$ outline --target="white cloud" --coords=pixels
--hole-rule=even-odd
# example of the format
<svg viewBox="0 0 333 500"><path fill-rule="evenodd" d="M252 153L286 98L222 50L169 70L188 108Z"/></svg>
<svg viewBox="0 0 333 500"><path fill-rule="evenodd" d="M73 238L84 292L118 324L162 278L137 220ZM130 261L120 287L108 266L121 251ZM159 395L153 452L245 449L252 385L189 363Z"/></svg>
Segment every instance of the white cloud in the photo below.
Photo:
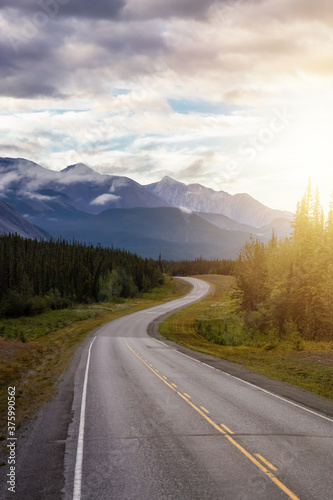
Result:
<svg viewBox="0 0 333 500"><path fill-rule="evenodd" d="M92 201L89 203L92 205L102 205L102 206L112 201L117 201L122 198L120 197L122 196L118 196L111 194L106 194L108 193L101 195L96 198Z"/></svg>
<svg viewBox="0 0 333 500"><path fill-rule="evenodd" d="M25 26L16 21L34 14L35 2L28 0L24 5L18 0L5 0L0 8L0 27L4 35L0 44L0 132L2 139L1 156L19 154L58 171L70 164L84 162L104 174L126 175L147 183L168 174L185 182L197 181L214 188L246 191L274 205L281 201L279 190L289 193L283 200L289 210L295 207L300 185L304 185L308 174L316 175L326 193L333 183L331 152L317 134L326 138L333 125L330 110L333 100L333 66L331 54L333 41L333 12L327 0L288 0L211 1L191 0L163 2L159 0L117 2L113 7L105 0L95 3L73 0L70 5L24 41L16 51L11 39L22 39ZM244 141L256 136L269 121L275 109L292 106L297 109L299 120L256 154L255 162L249 163L239 152ZM204 100L216 104L235 104L239 107L227 115L180 114L169 105L170 100ZM63 182L78 182L82 177L71 175ZM37 174L32 190L44 182ZM285 188L288 171L291 185ZM85 179L95 182L93 174ZM97 200L95 204L108 203L104 200ZM3 178L0 185L11 182ZM9 4L17 9L5 9ZM229 167L236 162L238 169Z"/></svg>

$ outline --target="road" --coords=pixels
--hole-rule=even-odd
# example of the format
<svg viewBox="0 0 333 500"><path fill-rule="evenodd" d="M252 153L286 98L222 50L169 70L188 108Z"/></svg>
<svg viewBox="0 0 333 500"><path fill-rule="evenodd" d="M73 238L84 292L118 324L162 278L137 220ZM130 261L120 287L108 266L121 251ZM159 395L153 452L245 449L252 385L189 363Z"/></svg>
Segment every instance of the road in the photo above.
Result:
<svg viewBox="0 0 333 500"><path fill-rule="evenodd" d="M189 278L194 288L187 297L119 318L94 331L78 350L70 368L59 383L57 395L23 433L25 437L18 442L17 492L4 497L28 500L209 500L281 500L333 500L333 404L287 385L287 394L279 389L278 383L221 360L180 348L174 343L157 340L147 334L147 327L154 319L199 299L208 292L208 284ZM304 398L309 398L310 406L303 405Z"/></svg>
<svg viewBox="0 0 333 500"><path fill-rule="evenodd" d="M66 447L66 478L65 497L69 499L136 499L141 500L176 499L271 500L284 499L329 500L333 498L332 450L333 438L333 420L309 409L294 404L184 355L171 346L148 336L146 332L149 322L171 309L196 300L207 292L207 284L191 278L194 289L190 295L173 303L165 304L121 318L106 325L98 330L84 357L73 407L74 417Z"/></svg>

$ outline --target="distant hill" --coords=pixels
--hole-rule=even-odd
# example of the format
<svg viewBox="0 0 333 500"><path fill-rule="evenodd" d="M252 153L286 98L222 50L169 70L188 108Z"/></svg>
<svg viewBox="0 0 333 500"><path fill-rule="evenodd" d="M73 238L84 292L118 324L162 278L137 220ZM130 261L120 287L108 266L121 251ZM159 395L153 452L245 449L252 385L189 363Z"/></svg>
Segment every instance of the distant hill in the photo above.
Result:
<svg viewBox="0 0 333 500"><path fill-rule="evenodd" d="M44 240L48 239L47 233L39 229L13 210L6 204L0 200L0 235L9 234L17 234L26 238L36 239L40 240Z"/></svg>
<svg viewBox="0 0 333 500"><path fill-rule="evenodd" d="M247 194L241 194L231 195L223 191L216 191L198 184L191 184L187 185L177 181L166 175L160 182L147 185L147 189L154 193L172 206L183 207L195 212L211 213L224 215L237 222L253 226L258 228L271 223L274 219L282 218L290 220L292 217L292 213L272 209L262 204Z"/></svg>
<svg viewBox="0 0 333 500"><path fill-rule="evenodd" d="M285 218L281 218L275 219L270 223L266 225L259 228L249 225L239 223L225 216L220 214L206 213L196 212L198 216L203 218L213 224L222 229L225 229L231 231L238 231L250 233L253 235L260 236L268 240L271 237L273 228L275 233L278 238L282 237L287 236L291 233L292 228L291 227L290 220Z"/></svg>
<svg viewBox="0 0 333 500"><path fill-rule="evenodd" d="M31 218L41 215L50 219L55 218L68 212L83 211L89 213L99 213L109 208L160 207L170 206L166 202L136 182L126 177L99 174L85 165L81 164L72 165L59 172L48 170L33 162L24 159L0 158L0 198L21 214ZM6 187L1 189L1 185Z"/></svg>
<svg viewBox="0 0 333 500"><path fill-rule="evenodd" d="M291 214L266 207L246 194L233 196L222 191L218 192L197 184L186 185L165 176L159 183L143 186L127 177L100 174L83 164L71 165L60 171L52 171L26 159L0 158L0 199L32 224L41 228L54 237L60 236L70 240L75 239L84 242L124 248L145 257L158 257L160 252L167 259L190 259L202 256L206 258L234 258L252 232L265 242L270 236L273 225L279 237L289 233L289 219ZM13 223L9 213L4 213L2 224L13 231Z"/></svg>
<svg viewBox="0 0 333 500"><path fill-rule="evenodd" d="M95 215L81 213L81 218L76 215L75 223L69 219L52 223L52 234L56 237L62 237L66 239L74 238L79 241L85 241L95 244L124 248L141 256L158 258L160 252L165 259L191 259L201 256L205 258L235 258L239 250L250 237L250 233L224 230L217 227L196 214L188 213L173 207L162 207L153 209L146 208L126 209L111 209Z"/></svg>

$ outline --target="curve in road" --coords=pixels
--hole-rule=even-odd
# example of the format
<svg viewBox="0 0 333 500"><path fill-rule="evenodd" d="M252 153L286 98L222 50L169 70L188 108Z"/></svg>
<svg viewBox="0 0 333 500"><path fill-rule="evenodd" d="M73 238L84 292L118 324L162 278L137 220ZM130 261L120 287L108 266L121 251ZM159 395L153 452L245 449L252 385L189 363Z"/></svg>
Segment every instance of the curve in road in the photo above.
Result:
<svg viewBox="0 0 333 500"><path fill-rule="evenodd" d="M282 499L327 500L332 498L333 482L331 467L332 457L333 421L327 417L265 391L181 353L172 346L147 336L147 328L152 320L198 300L210 291L208 285L202 281L188 278L194 289L186 297L120 318L98 329L91 343L87 347L76 374L75 392L73 406L73 418L66 444L65 498L77 500L85 499L192 500L198 499L249 500L273 500Z"/></svg>

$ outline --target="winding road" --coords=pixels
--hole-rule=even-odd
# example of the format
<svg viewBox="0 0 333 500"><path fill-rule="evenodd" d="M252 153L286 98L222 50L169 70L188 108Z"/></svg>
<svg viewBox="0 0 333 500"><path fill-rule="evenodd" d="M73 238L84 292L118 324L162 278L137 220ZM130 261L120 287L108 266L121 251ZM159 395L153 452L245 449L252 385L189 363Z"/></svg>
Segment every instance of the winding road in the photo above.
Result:
<svg viewBox="0 0 333 500"><path fill-rule="evenodd" d="M40 488L40 495L30 497L34 499L63 498L67 500L242 500L329 500L333 499L333 420L330 416L241 379L187 354L182 353L175 344L158 340L147 335L147 327L155 319L198 300L209 292L209 285L199 280L187 278L194 288L186 297L122 317L99 328L85 344L75 369L74 398L71 402L71 422L68 429L61 420L61 393L55 406L46 414L49 421L54 414L68 435L65 440L49 436L47 458L40 461L46 476L52 468L52 454L65 456L64 470L57 472L66 479L62 492L56 492L51 473ZM48 433L45 414L37 427L39 436ZM31 484L41 478L30 473Z"/></svg>
<svg viewBox="0 0 333 500"><path fill-rule="evenodd" d="M74 419L67 447L66 482L66 499L161 499L190 500L194 499L267 500L284 499L328 500L333 498L332 450L333 438L333 421L329 418L271 394L189 357L170 346L147 335L147 328L153 319L173 309L182 307L197 300L208 292L208 285L198 280L189 279L194 288L187 297L121 318L100 328L91 343L83 363L85 367L84 388L76 391L79 396L74 404ZM78 384L82 386L82 376Z"/></svg>

